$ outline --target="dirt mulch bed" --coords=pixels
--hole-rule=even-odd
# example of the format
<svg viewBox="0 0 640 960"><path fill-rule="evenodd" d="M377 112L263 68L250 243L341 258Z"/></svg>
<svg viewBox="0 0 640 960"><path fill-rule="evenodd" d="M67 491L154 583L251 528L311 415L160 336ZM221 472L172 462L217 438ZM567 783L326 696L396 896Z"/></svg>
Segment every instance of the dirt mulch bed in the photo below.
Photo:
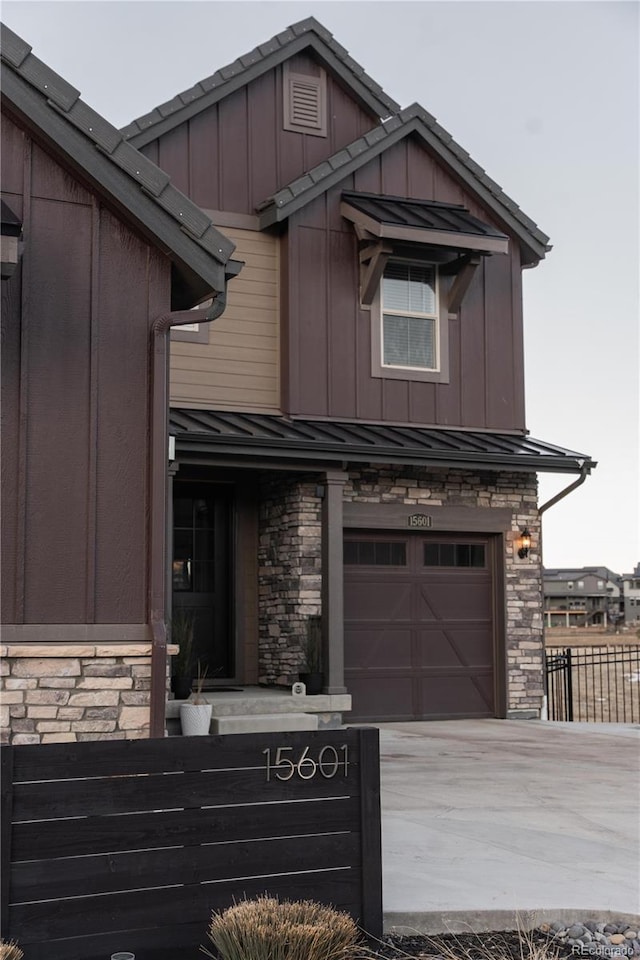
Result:
<svg viewBox="0 0 640 960"><path fill-rule="evenodd" d="M565 958L573 956L570 946L552 943L548 936L538 931L526 933L526 943L516 931L501 932L438 935L433 937L425 935L403 936L385 936L384 941L374 949L370 957L388 960L435 960L441 958L445 960L492 960L527 960L531 957ZM544 952L547 947L548 953Z"/></svg>

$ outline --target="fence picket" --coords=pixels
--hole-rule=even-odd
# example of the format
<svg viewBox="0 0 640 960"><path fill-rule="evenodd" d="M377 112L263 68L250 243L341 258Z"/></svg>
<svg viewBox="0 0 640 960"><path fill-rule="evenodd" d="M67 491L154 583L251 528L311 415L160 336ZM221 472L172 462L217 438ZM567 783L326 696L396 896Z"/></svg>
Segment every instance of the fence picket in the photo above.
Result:
<svg viewBox="0 0 640 960"><path fill-rule="evenodd" d="M611 644L605 646L550 648L546 651L545 660L546 687L549 720L599 722L637 722L640 718L640 645Z"/></svg>

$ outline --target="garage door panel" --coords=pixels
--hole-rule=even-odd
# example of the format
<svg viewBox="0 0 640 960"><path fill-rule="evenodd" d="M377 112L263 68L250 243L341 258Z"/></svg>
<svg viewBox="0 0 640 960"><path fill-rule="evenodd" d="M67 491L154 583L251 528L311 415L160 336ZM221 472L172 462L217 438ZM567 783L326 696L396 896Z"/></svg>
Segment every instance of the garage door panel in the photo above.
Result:
<svg viewBox="0 0 640 960"><path fill-rule="evenodd" d="M492 608L490 582L484 578L480 581L441 581L434 583L423 582L418 586L417 617L425 620L460 619L475 621L479 619L491 620Z"/></svg>
<svg viewBox="0 0 640 960"><path fill-rule="evenodd" d="M422 629L418 630L417 659L416 666L421 667L459 664L467 668L492 668L493 653L489 623L477 629Z"/></svg>
<svg viewBox="0 0 640 960"><path fill-rule="evenodd" d="M412 668L412 632L408 630L391 629L380 631L374 631L366 627L356 630L347 630L345 634L345 669L374 669L382 671L397 668Z"/></svg>
<svg viewBox="0 0 640 960"><path fill-rule="evenodd" d="M410 603L412 584L405 582L381 582L377 580L371 582L355 580L351 582L345 594L344 609L345 621L348 625L351 620L375 622L391 622L395 623L410 619L411 607Z"/></svg>
<svg viewBox="0 0 640 960"><path fill-rule="evenodd" d="M485 717L493 712L492 696L488 695L486 682L480 683L467 676L438 676L421 679L419 684L422 715L425 719L438 719L458 717ZM485 681L491 678L481 678Z"/></svg>
<svg viewBox="0 0 640 960"><path fill-rule="evenodd" d="M356 722L374 717L379 720L401 720L407 718L407 704L412 702L414 682L412 678L386 678L382 684L379 679L351 678L347 674L346 679L351 693L354 707L349 718L349 722Z"/></svg>

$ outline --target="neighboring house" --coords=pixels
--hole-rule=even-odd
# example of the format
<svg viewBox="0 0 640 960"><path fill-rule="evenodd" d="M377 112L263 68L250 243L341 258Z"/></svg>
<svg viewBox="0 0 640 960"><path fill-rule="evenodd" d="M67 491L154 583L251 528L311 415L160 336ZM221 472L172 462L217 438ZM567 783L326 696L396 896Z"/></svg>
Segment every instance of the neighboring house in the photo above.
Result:
<svg viewBox="0 0 640 960"><path fill-rule="evenodd" d="M212 328L195 324L173 334L170 431L175 439L175 459L170 469L173 492L173 605L198 611L197 653L208 665L212 685L289 684L297 678L310 617L322 615L325 691L353 696L352 720L539 716L543 692L543 607L537 472L586 475L594 465L588 456L532 439L526 431L524 396L522 269L536 266L550 248L545 235L419 104L402 110L312 17L295 25L127 126L122 133L231 237L246 267L229 292L228 310Z"/></svg>
<svg viewBox="0 0 640 960"><path fill-rule="evenodd" d="M165 628L165 518L167 418L166 345L169 325L193 321L192 307L208 297L216 306L196 316L202 323L224 307L227 281L241 266L230 258L234 245L212 226L210 220L172 185L168 176L126 142L120 133L79 99L78 92L33 55L26 42L2 27L2 715L3 739L18 743L92 739L116 739L163 734L167 659Z"/></svg>
<svg viewBox="0 0 640 960"><path fill-rule="evenodd" d="M636 627L640 625L640 564L637 564L633 573L627 574L623 574L620 580L622 592L622 599L625 623L629 626L634 626Z"/></svg>
<svg viewBox="0 0 640 960"><path fill-rule="evenodd" d="M620 576L605 567L583 567L581 568L544 568L543 574L545 613L545 626L550 627L605 627L617 624L622 618L623 612L621 582Z"/></svg>

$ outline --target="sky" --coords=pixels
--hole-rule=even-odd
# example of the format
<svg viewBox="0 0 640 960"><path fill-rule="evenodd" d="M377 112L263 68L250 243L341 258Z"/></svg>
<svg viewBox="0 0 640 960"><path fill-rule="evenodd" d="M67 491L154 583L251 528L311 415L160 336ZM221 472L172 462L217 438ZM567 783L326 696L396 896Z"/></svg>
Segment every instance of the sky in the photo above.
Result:
<svg viewBox="0 0 640 960"><path fill-rule="evenodd" d="M605 565L618 574L630 572L640 560L639 414L640 218L639 188L640 4L632 2L584 2L580 0L328 0L197 2L168 0L52 2L6 0L0 8L3 21L31 45L35 54L80 90L83 99L116 126L122 126L205 77L298 20L314 15L385 90L404 107L417 101L430 112L549 237L554 248L536 269L524 271L524 296L527 426L532 436L588 455L599 464L584 484L543 514L543 563L548 567ZM545 503L576 479L570 475L541 474L538 501Z"/></svg>

